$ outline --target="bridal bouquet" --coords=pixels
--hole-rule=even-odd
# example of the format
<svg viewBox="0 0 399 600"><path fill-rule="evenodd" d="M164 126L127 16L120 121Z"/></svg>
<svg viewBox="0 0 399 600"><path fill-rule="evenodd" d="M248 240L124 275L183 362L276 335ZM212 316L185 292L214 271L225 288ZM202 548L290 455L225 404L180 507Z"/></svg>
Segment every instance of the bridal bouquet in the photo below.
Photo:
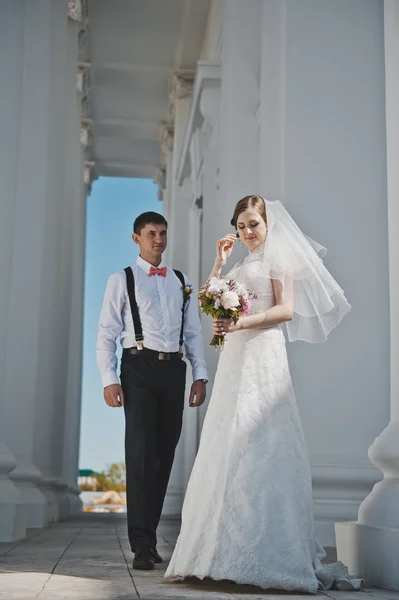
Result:
<svg viewBox="0 0 399 600"><path fill-rule="evenodd" d="M224 318L231 319L235 324L239 318L250 310L250 299L256 298L256 295L252 293L243 285L231 279L213 277L208 280L200 290L198 296L201 310L204 314L209 315L213 318ZM226 337L225 334L221 335L214 335L209 344L215 347L224 345Z"/></svg>

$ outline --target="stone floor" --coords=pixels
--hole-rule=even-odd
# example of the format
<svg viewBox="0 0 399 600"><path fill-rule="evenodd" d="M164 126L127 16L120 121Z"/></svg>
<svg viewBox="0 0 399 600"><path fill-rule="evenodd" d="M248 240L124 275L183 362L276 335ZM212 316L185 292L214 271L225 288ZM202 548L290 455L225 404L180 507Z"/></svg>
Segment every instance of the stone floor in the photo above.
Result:
<svg viewBox="0 0 399 600"><path fill-rule="evenodd" d="M304 594L273 593L249 586L240 586L229 582L193 581L178 583L165 583L163 579L165 565L157 565L156 570L151 572L133 571L131 567L132 555L130 551L126 532L125 515L111 514L90 514L86 513L76 518L53 525L45 529L31 531L27 539L17 543L0 544L0 600L21 600L37 598L44 600L78 599L83 600L115 600L130 599L157 600L161 599L248 600L262 599L273 600L291 600L304 598ZM335 600L364 600L366 594L371 596L370 600L399 600L399 593L367 588L366 592L331 592L320 594L320 600L331 598ZM179 523L173 520L164 520L160 525L158 549L165 559L169 560L177 535Z"/></svg>

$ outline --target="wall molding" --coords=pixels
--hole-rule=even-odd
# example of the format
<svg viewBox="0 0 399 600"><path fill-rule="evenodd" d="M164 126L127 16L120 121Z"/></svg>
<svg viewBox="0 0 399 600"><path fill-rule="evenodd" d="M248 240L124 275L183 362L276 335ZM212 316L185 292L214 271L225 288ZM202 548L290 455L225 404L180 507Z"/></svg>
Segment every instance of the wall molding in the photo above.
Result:
<svg viewBox="0 0 399 600"><path fill-rule="evenodd" d="M188 175L187 171L187 167L189 160L191 141L193 135L196 129L202 125L204 118L200 110L200 101L203 90L209 87L219 87L221 82L221 63L218 61L199 61L197 64L196 76L192 94L192 100L189 113L187 125L184 136L176 174L177 183L181 185L184 179Z"/></svg>

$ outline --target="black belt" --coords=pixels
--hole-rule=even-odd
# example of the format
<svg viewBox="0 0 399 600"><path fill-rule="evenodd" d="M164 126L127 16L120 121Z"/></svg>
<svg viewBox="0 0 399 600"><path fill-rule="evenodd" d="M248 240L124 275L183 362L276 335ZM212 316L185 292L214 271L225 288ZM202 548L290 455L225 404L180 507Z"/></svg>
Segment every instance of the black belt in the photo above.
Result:
<svg viewBox="0 0 399 600"><path fill-rule="evenodd" d="M123 354L126 354L140 356L150 356L159 360L181 360L184 354L180 352L160 352L146 348L141 349L141 350L136 347L132 347L123 349Z"/></svg>

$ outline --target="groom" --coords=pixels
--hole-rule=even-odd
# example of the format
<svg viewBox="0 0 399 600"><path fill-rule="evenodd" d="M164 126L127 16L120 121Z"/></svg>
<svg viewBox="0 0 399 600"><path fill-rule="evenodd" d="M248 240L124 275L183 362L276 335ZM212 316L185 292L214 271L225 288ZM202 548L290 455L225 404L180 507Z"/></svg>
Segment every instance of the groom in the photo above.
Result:
<svg viewBox="0 0 399 600"><path fill-rule="evenodd" d="M134 264L110 276L106 289L99 324L97 347L97 362L102 376L105 402L111 407L124 407L126 427L125 434L125 447L127 490L127 513L129 541L135 556L133 563L134 569L149 570L163 561L156 549L156 530L159 522L176 448L181 432L185 392L186 364L182 359L182 346L185 346L186 355L192 366L194 382L191 387L189 405L195 407L202 405L206 396L207 374L199 316L195 299L190 299L191 288L183 274L162 264L162 255L167 245L167 222L163 216L154 212L145 212L135 220L133 238L141 253ZM119 336L123 348L120 383L117 373L116 340Z"/></svg>

